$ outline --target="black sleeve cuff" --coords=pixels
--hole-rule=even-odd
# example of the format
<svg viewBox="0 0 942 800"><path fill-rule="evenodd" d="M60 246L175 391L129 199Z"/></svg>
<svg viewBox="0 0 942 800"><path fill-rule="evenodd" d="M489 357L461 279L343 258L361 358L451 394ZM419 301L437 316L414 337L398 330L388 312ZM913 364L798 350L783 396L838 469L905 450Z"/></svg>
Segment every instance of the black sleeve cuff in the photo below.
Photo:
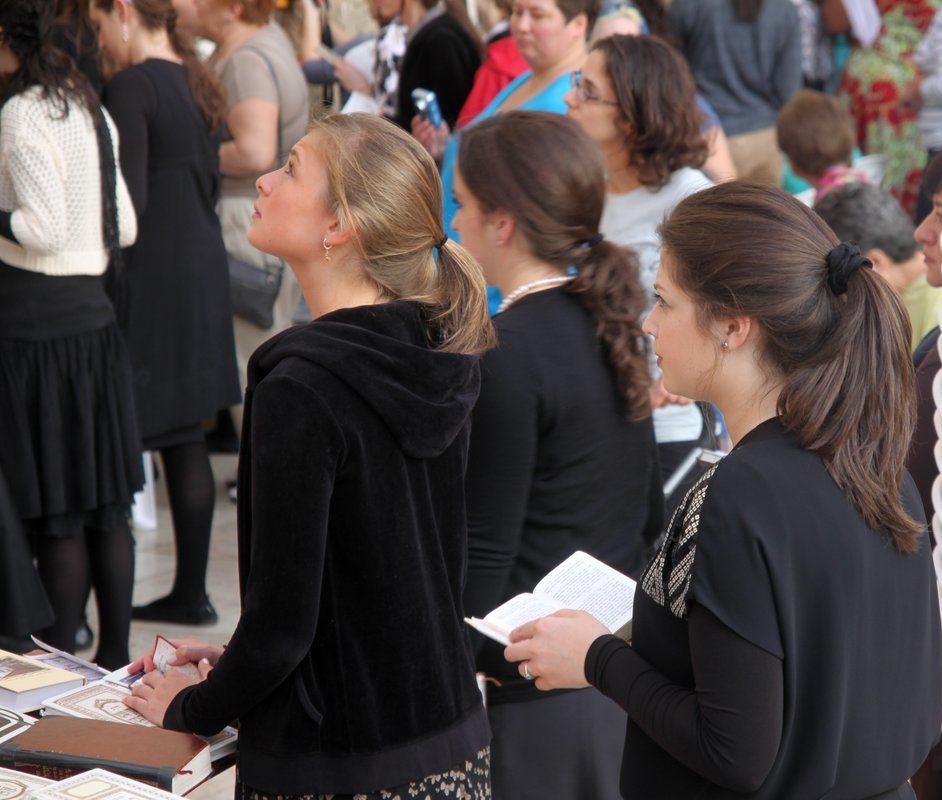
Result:
<svg viewBox="0 0 942 800"><path fill-rule="evenodd" d="M189 686L177 693L170 703L165 713L162 723L162 727L169 730L190 732L185 722L184 715L184 702L187 695L197 687Z"/></svg>
<svg viewBox="0 0 942 800"><path fill-rule="evenodd" d="M12 212L0 211L0 236L11 240L19 244L19 241L13 232L11 222L12 216Z"/></svg>
<svg viewBox="0 0 942 800"><path fill-rule="evenodd" d="M614 635L603 635L593 642L587 653L584 669L586 680L603 694L613 700L627 712L631 689L637 677L653 668L622 639Z"/></svg>
<svg viewBox="0 0 942 800"><path fill-rule="evenodd" d="M598 686L598 682L600 667L600 661L604 663L607 659L606 655L619 644L627 646L625 642L614 635L602 635L592 642L586 655L584 670L586 680L593 686Z"/></svg>

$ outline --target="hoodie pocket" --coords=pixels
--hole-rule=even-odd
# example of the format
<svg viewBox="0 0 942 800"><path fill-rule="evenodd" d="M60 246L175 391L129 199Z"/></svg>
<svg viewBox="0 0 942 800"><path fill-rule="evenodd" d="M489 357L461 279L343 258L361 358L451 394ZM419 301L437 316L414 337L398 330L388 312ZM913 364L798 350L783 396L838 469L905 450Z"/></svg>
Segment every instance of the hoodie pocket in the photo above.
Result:
<svg viewBox="0 0 942 800"><path fill-rule="evenodd" d="M323 712L315 703L312 699L304 680L302 672L303 668L299 668L294 675L295 691L299 701L305 713L319 726L323 719Z"/></svg>

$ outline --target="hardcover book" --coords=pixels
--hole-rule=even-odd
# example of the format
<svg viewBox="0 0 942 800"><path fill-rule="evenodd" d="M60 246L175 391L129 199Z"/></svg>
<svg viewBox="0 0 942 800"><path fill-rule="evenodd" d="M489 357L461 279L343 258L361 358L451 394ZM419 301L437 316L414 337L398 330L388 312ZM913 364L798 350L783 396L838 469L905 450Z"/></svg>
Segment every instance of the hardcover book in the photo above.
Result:
<svg viewBox="0 0 942 800"><path fill-rule="evenodd" d="M38 709L47 697L82 686L86 679L80 675L22 656L0 650L0 707L15 711L32 711Z"/></svg>
<svg viewBox="0 0 942 800"><path fill-rule="evenodd" d="M153 724L140 714L124 704L123 699L130 694L130 687L142 677L143 673L130 673L126 667L106 675L102 679L46 699L43 704L43 716L67 716L153 728ZM233 727L226 727L219 734L203 739L211 746L211 760L215 761L236 752L238 733Z"/></svg>
<svg viewBox="0 0 942 800"><path fill-rule="evenodd" d="M98 720L54 716L41 718L30 728L16 737L0 744L0 766L31 773L50 779L61 780L97 767L179 794L187 792L211 774L210 747L205 741L191 734L152 727L148 728Z"/></svg>

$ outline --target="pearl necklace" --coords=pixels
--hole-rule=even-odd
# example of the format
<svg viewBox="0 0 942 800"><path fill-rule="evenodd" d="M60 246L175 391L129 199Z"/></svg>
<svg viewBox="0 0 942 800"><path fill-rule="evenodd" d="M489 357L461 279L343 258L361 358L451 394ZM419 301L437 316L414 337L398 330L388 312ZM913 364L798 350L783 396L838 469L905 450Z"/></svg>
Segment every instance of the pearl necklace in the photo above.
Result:
<svg viewBox="0 0 942 800"><path fill-rule="evenodd" d="M503 298L495 313L499 314L505 310L524 294L538 287L559 285L567 283L573 280L574 276L570 275L564 275L545 278L530 282L517 287Z"/></svg>

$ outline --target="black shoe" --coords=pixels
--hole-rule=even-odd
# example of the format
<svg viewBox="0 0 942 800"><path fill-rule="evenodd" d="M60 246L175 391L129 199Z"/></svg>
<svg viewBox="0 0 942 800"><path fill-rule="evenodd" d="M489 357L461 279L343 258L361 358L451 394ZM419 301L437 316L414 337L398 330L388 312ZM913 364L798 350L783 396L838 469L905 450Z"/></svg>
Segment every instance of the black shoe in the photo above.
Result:
<svg viewBox="0 0 942 800"><path fill-rule="evenodd" d="M86 620L83 619L76 632L75 639L75 646L76 650L82 650L88 648L92 645L94 638L93 633Z"/></svg>
<svg viewBox="0 0 942 800"><path fill-rule="evenodd" d="M194 626L205 626L215 624L218 620L218 614L206 595L202 600L192 604L184 604L168 596L154 601L146 605L132 607L132 619L144 621L155 621Z"/></svg>

